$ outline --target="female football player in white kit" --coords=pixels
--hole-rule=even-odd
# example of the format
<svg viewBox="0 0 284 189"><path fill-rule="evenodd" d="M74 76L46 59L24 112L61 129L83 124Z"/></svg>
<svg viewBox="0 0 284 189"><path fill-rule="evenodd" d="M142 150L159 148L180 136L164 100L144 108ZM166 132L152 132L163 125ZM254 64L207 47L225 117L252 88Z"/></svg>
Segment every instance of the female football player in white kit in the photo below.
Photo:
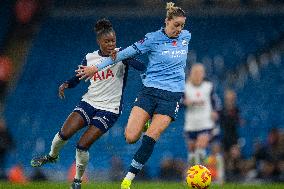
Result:
<svg viewBox="0 0 284 189"><path fill-rule="evenodd" d="M134 68L141 71L146 70L144 64L134 59L128 59L110 66L100 71L96 72L90 80L90 85L87 92L79 103L68 117L59 132L55 136L52 142L49 154L39 157L33 158L30 164L34 167L38 167L48 163L56 162L59 156L59 151L74 134L81 129L87 126L88 127L79 140L76 147L76 174L73 182L71 186L72 189L81 189L81 180L89 159L89 155L88 151L92 144L111 128L119 117L121 110L121 100L125 82L127 78L128 65L130 65ZM101 19L96 23L95 28L97 40L100 49L92 53L88 53L81 64L87 66L95 65L107 57L112 55L116 50L116 34L109 20ZM73 88L80 82L79 77L74 76L73 78L64 82L59 88L59 97L64 99L64 90L68 88Z"/></svg>
<svg viewBox="0 0 284 189"><path fill-rule="evenodd" d="M210 140L212 136L212 132L215 127L215 122L218 118L218 113L217 113L220 108L220 102L218 97L214 92L213 87L213 83L209 81L204 80L205 74L205 70L203 64L197 63L192 66L188 79L186 83L185 92L185 99L184 103L186 106L185 120L184 131L186 136L186 140L188 148L188 160L191 165L203 163L206 157L206 149Z"/></svg>

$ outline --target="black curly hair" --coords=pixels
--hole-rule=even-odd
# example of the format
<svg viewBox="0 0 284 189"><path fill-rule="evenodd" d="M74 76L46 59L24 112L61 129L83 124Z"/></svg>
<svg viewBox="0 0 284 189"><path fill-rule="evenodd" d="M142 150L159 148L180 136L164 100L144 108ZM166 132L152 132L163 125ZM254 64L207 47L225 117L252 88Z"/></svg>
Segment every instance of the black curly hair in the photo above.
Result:
<svg viewBox="0 0 284 189"><path fill-rule="evenodd" d="M108 19L103 18L103 19L98 20L96 24L95 25L95 30L97 37L98 38L99 38L104 34L111 33L109 32L114 32L114 30L111 23Z"/></svg>

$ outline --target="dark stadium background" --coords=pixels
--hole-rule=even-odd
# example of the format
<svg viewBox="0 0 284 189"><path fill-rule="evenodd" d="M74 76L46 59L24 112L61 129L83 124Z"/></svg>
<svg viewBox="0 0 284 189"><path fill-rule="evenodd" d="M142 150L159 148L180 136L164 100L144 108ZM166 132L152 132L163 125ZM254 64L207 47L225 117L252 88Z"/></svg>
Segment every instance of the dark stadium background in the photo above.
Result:
<svg viewBox="0 0 284 189"><path fill-rule="evenodd" d="M0 0L0 63L8 60L10 69L5 69L0 67L0 71L8 72L7 77L0 77L3 91L6 82L7 86L1 97L1 118L9 130L13 142L7 147L5 160L1 165L6 174L14 165L21 165L27 177L31 178L35 171L30 165L30 159L34 156L47 153L53 136L59 129L68 115L86 91L87 83L83 82L75 89L66 90L66 99L60 100L57 96L58 86L64 81L74 75L74 71L85 55L87 53L98 49L93 29L96 20L104 17L110 19L117 34L117 47L125 47L143 38L146 33L156 30L163 26L165 15L165 1L135 0L79 0ZM234 89L238 96L237 103L241 111L242 124L238 129L242 158L246 160L253 160L255 156L255 151L258 146L266 145L269 133L272 129L276 129L280 136L280 148L284 149L283 137L284 119L284 7L283 1L271 0L180 0L174 1L186 11L188 16L186 28L192 32L192 39L189 46L188 66L197 61L203 63L206 67L208 78L214 82L218 94L223 100L223 93L226 88ZM90 148L90 162L88 166L88 177L92 180L110 180L111 160L116 157L121 160L125 172L139 143L132 145L127 145L124 139L123 132L132 104L141 85L141 80L138 72L130 70L126 89L124 95L124 110L119 120L109 132ZM160 175L160 165L163 160L168 159L185 162L187 157L187 152L183 136L184 108L180 110L178 120L172 124L158 142L154 152L145 168L145 179L158 179ZM66 180L68 170L75 159L75 144L81 134L77 133L61 151L60 160L57 164L48 165L39 170L49 179L54 180ZM278 161L268 159L274 163L278 172L277 179L283 182L283 164L281 171L279 162L283 163L284 157L281 153ZM255 169L256 175L260 168L256 163ZM141 60L147 62L146 58L142 55Z"/></svg>

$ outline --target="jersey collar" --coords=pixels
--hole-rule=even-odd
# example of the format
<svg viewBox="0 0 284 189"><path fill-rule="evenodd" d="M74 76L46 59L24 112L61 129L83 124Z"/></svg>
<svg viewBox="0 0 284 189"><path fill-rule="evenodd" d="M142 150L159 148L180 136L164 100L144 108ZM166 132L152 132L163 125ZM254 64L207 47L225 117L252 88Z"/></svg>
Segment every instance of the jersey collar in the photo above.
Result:
<svg viewBox="0 0 284 189"><path fill-rule="evenodd" d="M98 53L100 56L105 57L110 57L107 55L103 55L102 51L100 50L99 49Z"/></svg>

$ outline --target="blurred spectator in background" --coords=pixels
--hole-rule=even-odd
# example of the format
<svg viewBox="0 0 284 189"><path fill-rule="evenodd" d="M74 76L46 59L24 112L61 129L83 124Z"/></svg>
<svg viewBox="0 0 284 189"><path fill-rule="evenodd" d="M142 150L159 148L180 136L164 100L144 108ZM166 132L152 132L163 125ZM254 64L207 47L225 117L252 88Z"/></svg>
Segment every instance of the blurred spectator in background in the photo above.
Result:
<svg viewBox="0 0 284 189"><path fill-rule="evenodd" d="M284 154L282 154L280 161L278 163L279 177L278 182L284 182Z"/></svg>
<svg viewBox="0 0 284 189"><path fill-rule="evenodd" d="M0 179L6 179L5 168L6 165L5 160L7 152L13 148L13 143L12 138L6 126L6 124L4 120L0 118Z"/></svg>
<svg viewBox="0 0 284 189"><path fill-rule="evenodd" d="M263 181L268 182L274 182L278 181L279 173L278 169L277 171L277 166L276 162L271 159L267 158L265 159L260 161L258 165L258 173L257 178Z"/></svg>
<svg viewBox="0 0 284 189"><path fill-rule="evenodd" d="M183 161L179 159L169 158L165 158L165 159L161 161L160 170L160 177L158 177L162 180L169 181L179 181L183 179L184 169L185 171L186 165Z"/></svg>
<svg viewBox="0 0 284 189"><path fill-rule="evenodd" d="M239 109L236 104L236 97L237 99L236 93L232 90L227 89L226 91L225 89L224 100L224 106L219 113L219 118L220 126L222 130L223 133L222 142L225 154L226 155L230 150L230 148L238 143L238 127L240 124L240 114Z"/></svg>
<svg viewBox="0 0 284 189"><path fill-rule="evenodd" d="M30 23L36 13L36 12L38 8L38 1L34 0L17 0L16 3L15 7L15 11L16 17L18 22L22 24L26 24Z"/></svg>
<svg viewBox="0 0 284 189"><path fill-rule="evenodd" d="M15 30L17 31L17 36L20 40L33 38L32 37L36 29L35 25L37 24L35 23L39 23L41 16L44 15L44 8L48 7L48 0L17 0L15 4L15 12L16 26Z"/></svg>
<svg viewBox="0 0 284 189"><path fill-rule="evenodd" d="M240 181L243 179L242 175L242 171L244 164L244 160L241 156L241 151L239 146L237 145L232 145L229 152L226 157L225 160L225 169L226 181L233 182Z"/></svg>
<svg viewBox="0 0 284 189"><path fill-rule="evenodd" d="M281 165L279 168L279 162L283 161L284 149L284 135L280 133L279 129L275 128L272 128L268 135L266 143L261 145L260 144L256 147L254 155L255 160L256 168L258 172L258 178L265 181L277 181L280 176L280 171Z"/></svg>
<svg viewBox="0 0 284 189"><path fill-rule="evenodd" d="M7 57L5 56L1 56L0 54L0 106L3 105L5 96L6 94L9 82L10 79L12 75L12 64L11 60Z"/></svg>

